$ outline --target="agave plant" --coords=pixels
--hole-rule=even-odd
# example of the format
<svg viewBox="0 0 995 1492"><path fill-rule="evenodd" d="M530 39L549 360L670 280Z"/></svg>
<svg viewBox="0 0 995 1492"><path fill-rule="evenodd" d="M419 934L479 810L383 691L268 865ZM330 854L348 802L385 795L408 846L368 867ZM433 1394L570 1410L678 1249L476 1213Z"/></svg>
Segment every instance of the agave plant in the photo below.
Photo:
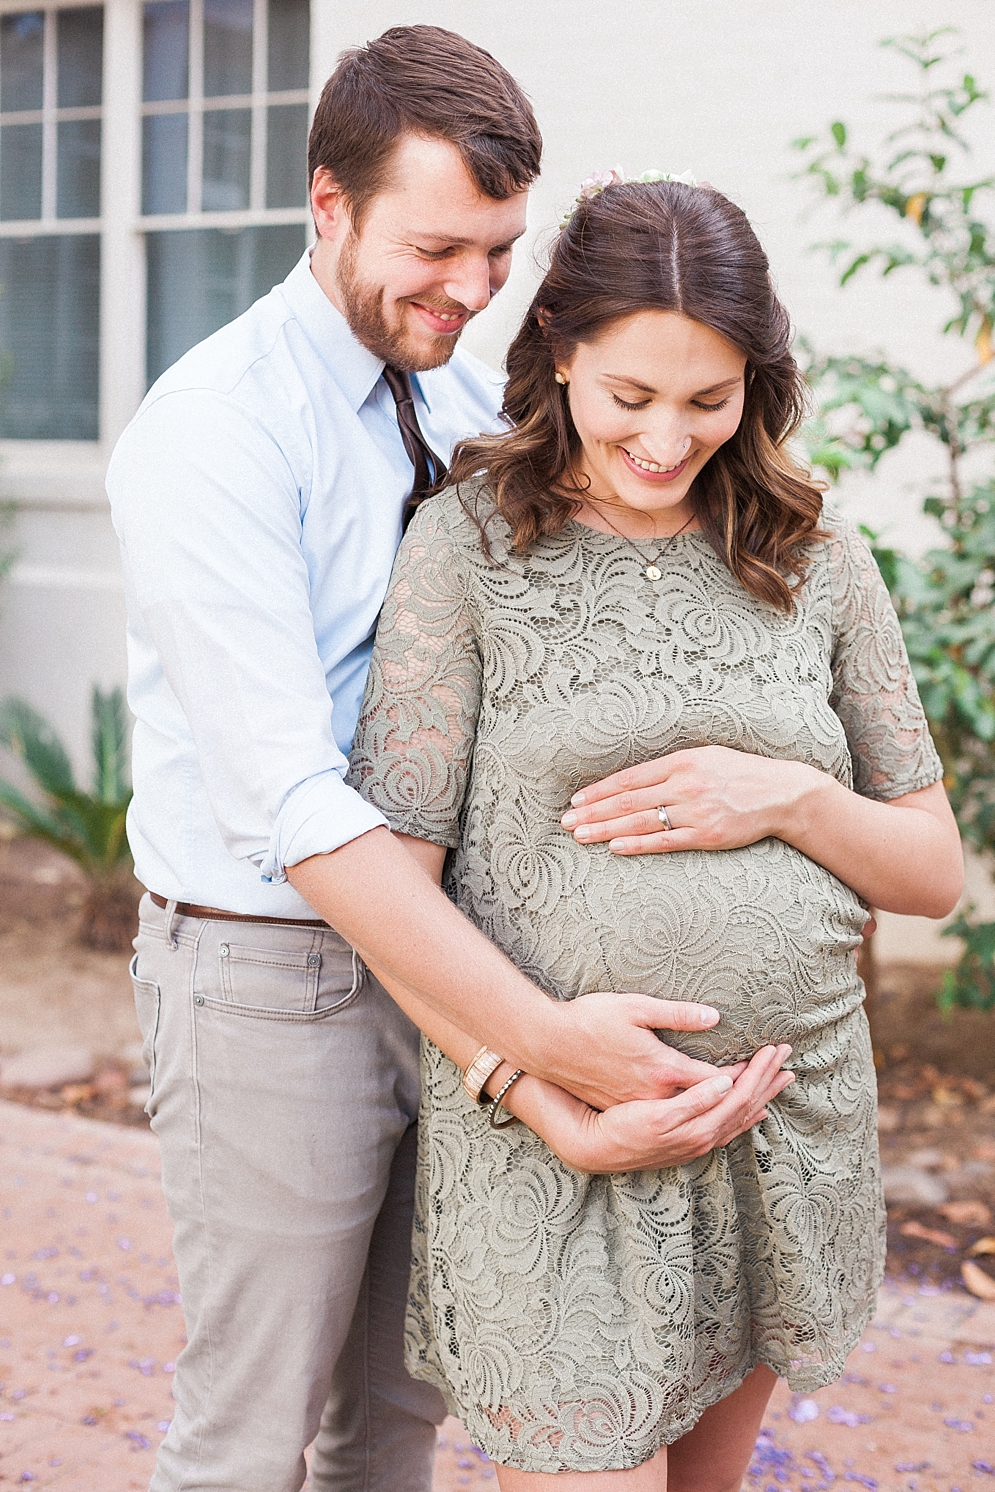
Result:
<svg viewBox="0 0 995 1492"><path fill-rule="evenodd" d="M93 791L78 788L67 752L51 725L26 701L12 696L0 703L0 743L23 762L40 790L42 802L30 799L9 782L0 778L0 806L22 832L49 844L74 860L86 876L87 888L79 934L80 942L97 949L114 950L125 948L134 931L136 919L136 887L125 829L126 812L132 795L128 775L128 734L124 699L120 688L106 693L94 687L92 698Z"/></svg>

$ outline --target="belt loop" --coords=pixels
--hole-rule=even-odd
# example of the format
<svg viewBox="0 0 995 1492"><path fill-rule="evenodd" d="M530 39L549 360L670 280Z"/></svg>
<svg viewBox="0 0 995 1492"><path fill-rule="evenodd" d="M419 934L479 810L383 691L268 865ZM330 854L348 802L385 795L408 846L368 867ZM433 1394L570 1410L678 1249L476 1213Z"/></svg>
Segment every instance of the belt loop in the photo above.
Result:
<svg viewBox="0 0 995 1492"><path fill-rule="evenodd" d="M178 947L178 941L175 935L174 929L177 913L177 902L174 898L166 901L165 909L164 928L167 945L172 951L176 951Z"/></svg>

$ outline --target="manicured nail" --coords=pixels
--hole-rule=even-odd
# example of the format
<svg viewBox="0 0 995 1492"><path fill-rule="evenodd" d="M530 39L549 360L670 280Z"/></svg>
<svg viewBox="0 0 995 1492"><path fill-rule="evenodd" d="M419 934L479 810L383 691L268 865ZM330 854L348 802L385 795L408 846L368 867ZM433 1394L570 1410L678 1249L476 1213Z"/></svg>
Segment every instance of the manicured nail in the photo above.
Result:
<svg viewBox="0 0 995 1492"><path fill-rule="evenodd" d="M700 1019L703 1026L711 1026L718 1023L720 1019L720 1012L713 1007L703 1005L697 1007Z"/></svg>
<svg viewBox="0 0 995 1492"><path fill-rule="evenodd" d="M571 796L571 804L576 807L582 806L586 800L585 792L581 791Z"/></svg>
<svg viewBox="0 0 995 1492"><path fill-rule="evenodd" d="M713 1091L721 1097L731 1090L733 1086L733 1081L729 1076L722 1075L713 1080Z"/></svg>
<svg viewBox="0 0 995 1492"><path fill-rule="evenodd" d="M573 828L577 822L577 814L571 811L567 811L561 818L561 826L567 829Z"/></svg>

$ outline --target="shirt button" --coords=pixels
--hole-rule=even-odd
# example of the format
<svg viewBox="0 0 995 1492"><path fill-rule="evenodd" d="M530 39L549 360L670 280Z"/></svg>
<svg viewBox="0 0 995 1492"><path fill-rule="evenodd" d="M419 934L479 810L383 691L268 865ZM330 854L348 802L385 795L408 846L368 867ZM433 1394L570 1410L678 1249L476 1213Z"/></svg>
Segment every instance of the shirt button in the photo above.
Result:
<svg viewBox="0 0 995 1492"><path fill-rule="evenodd" d="M204 997L201 995L196 995L194 998L195 1005L200 1006L204 1006Z"/></svg>

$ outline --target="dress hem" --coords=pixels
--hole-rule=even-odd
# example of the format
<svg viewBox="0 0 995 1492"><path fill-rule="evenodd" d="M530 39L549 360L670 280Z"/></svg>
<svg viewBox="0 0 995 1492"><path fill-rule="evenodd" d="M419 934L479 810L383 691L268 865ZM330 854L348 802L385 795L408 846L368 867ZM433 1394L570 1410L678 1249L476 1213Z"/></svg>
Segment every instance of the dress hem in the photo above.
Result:
<svg viewBox="0 0 995 1492"><path fill-rule="evenodd" d="M408 1364L408 1371L413 1378L430 1383L439 1389L449 1413L460 1420L474 1439L474 1444L484 1451L494 1464L523 1472L549 1474L588 1472L597 1473L632 1470L652 1459L664 1447L673 1444L693 1429L705 1411L737 1391L757 1366L766 1366L794 1392L815 1392L840 1379L847 1361L876 1312L878 1290L883 1279L883 1268L872 1292L872 1303L861 1315L859 1327L847 1334L842 1353L820 1367L813 1365L794 1372L785 1372L783 1364L777 1366L761 1353L752 1358L748 1364L710 1393L706 1390L696 1399L693 1417L661 1434L655 1446L638 1453L638 1459L627 1457L616 1458L615 1464L595 1466L529 1466L497 1458L467 1423L463 1408L454 1397L451 1385L445 1376L426 1364Z"/></svg>

